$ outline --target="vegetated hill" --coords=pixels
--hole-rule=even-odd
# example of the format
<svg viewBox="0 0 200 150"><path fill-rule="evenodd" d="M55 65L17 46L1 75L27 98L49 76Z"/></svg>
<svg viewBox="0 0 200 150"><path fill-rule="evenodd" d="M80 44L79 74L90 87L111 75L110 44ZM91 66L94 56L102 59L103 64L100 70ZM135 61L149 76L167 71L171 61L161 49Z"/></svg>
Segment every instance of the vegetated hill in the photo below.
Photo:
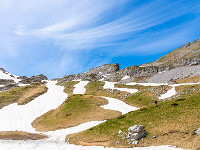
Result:
<svg viewBox="0 0 200 150"><path fill-rule="evenodd" d="M92 69L84 73L82 73L66 76L58 80L63 81L71 81L75 79L80 79L94 81L101 80L116 81L125 82L125 83L133 81L138 82L151 82L147 79L159 73L164 72L181 67L196 65L199 66L200 64L200 37L198 40L194 41L191 44L190 42L173 51L166 55L160 58L154 62L145 64L138 66L136 65L125 68L121 70L119 70L119 64L105 64L101 66ZM188 74L190 75L181 76L177 74L176 76L176 73L180 71L178 70L173 71L175 72L175 77L171 78L164 82L168 82L172 79L182 79L186 77L190 77L195 76L200 74L196 71L200 69L197 67L195 68L191 69L190 68ZM125 76L129 76L125 79L123 79L123 77L127 77Z"/></svg>
<svg viewBox="0 0 200 150"><path fill-rule="evenodd" d="M111 119L99 125L79 133L69 135L65 138L70 140L68 141L73 144L90 145L96 145L96 144L108 147L131 147L134 145L128 144L128 140L126 140L127 130L130 126L137 125L137 124L144 125L146 130L149 134L142 140L140 140L138 146L145 146L168 145L172 145L183 148L188 149L200 149L200 142L199 144L200 136L194 133L199 127L199 120L200 108L199 110L200 102L200 84L194 85L180 86L178 91L181 93L179 97L176 97L170 100L159 102L158 105L151 105L136 111L133 111L126 114L113 119ZM144 105L147 101L151 102L150 98L145 98L141 94L140 101L145 101ZM122 132L121 136L119 136L119 130L123 131Z"/></svg>

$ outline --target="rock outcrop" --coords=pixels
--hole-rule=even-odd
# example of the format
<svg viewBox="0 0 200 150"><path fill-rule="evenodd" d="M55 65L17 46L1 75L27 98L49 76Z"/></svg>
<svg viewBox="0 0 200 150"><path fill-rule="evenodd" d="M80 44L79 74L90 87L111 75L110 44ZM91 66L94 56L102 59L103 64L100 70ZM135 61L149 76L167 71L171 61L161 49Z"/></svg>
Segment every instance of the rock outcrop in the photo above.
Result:
<svg viewBox="0 0 200 150"><path fill-rule="evenodd" d="M15 83L14 80L10 79L0 79L0 85L5 85L14 84Z"/></svg>
<svg viewBox="0 0 200 150"><path fill-rule="evenodd" d="M144 130L145 127L141 125L135 125L128 128L128 133L126 139L134 140L138 140L142 138L146 137L147 133L146 130Z"/></svg>
<svg viewBox="0 0 200 150"><path fill-rule="evenodd" d="M93 68L86 72L77 74L73 74L68 76L64 76L63 78L59 79L59 81L69 81L81 79L84 80L95 81L103 79L107 79L106 78L111 76L117 72L118 70L119 72L119 64L115 63L116 64L105 64L101 66L94 68Z"/></svg>
<svg viewBox="0 0 200 150"><path fill-rule="evenodd" d="M154 62L137 66L136 65L119 70L119 65L117 64L107 64L94 68L93 68L88 71L83 73L75 74L63 77L58 81L62 81L66 82L79 79L93 81L98 81L96 80L105 81L111 81L125 83L134 81L135 82L151 82L150 78L160 73L167 72L174 69L187 66L200 66L200 38L192 43L188 43L179 48L160 58ZM182 77L180 74L180 77L177 73L176 78L172 77L165 81L167 84L171 80L177 79ZM125 80L121 80L124 76L129 76L129 78ZM192 71L187 77L192 76ZM184 79L186 76L182 76Z"/></svg>
<svg viewBox="0 0 200 150"><path fill-rule="evenodd" d="M142 138L146 137L147 133L147 131L146 131L144 126L142 125L136 125L132 126L128 128L128 132L124 134L123 133L121 130L119 130L118 135L121 139L122 140L127 140L125 141L129 144L136 144L134 145L138 144L138 140L142 139Z"/></svg>

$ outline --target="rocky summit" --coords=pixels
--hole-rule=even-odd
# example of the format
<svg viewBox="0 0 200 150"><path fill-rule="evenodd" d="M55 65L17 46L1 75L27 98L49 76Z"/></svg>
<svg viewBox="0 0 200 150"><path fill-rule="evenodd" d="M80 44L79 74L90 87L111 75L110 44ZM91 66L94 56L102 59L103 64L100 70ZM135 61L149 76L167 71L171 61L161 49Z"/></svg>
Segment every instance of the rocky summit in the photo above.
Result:
<svg viewBox="0 0 200 150"><path fill-rule="evenodd" d="M186 78L187 77L192 77L200 74L199 70L200 66L200 37L199 39L190 43L190 42L173 51L166 55L151 63L143 64L139 66L136 65L132 66L119 70L119 64L105 64L101 66L94 68L93 68L86 72L82 73L65 76L62 78L58 80L61 81L66 81L78 80L101 81L101 80L121 82L121 83L134 82L169 82L170 80ZM167 71L171 71L171 73L166 73L164 72L169 72Z"/></svg>

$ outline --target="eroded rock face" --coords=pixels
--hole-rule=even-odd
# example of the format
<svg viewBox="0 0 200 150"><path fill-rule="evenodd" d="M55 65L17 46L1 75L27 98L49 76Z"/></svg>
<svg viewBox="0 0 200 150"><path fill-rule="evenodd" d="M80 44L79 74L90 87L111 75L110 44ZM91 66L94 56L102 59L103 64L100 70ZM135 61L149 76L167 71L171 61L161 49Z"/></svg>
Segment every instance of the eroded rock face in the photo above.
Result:
<svg viewBox="0 0 200 150"><path fill-rule="evenodd" d="M179 48L160 58L154 62L146 64L143 64L139 66L133 66L125 68L121 70L119 70L119 65L117 64L107 64L94 68L93 68L86 72L73 75L66 76L63 78L58 80L62 81L66 81L66 82L79 79L93 81L103 80L106 81L112 81L116 82L120 81L121 83L136 82L149 82L148 79L155 75L156 75L162 72L167 72L177 68L185 67L190 66L200 66L200 38L192 43L188 43ZM130 78L121 81L121 79L126 76L129 76ZM170 81L170 79L176 79L180 76L176 75L177 78L173 78L173 77L166 81L165 80L166 83Z"/></svg>
<svg viewBox="0 0 200 150"><path fill-rule="evenodd" d="M0 85L5 85L14 84L15 83L14 80L10 79L0 79Z"/></svg>
<svg viewBox="0 0 200 150"><path fill-rule="evenodd" d="M76 75L74 74L67 76L62 77L64 78L59 79L59 81L66 81L66 82L68 81L77 80L79 79L93 81L97 81L101 79L106 79L104 78L110 77L118 71L119 71L119 64L115 63L116 64L105 64L101 66L94 68L93 68L86 72L77 74Z"/></svg>

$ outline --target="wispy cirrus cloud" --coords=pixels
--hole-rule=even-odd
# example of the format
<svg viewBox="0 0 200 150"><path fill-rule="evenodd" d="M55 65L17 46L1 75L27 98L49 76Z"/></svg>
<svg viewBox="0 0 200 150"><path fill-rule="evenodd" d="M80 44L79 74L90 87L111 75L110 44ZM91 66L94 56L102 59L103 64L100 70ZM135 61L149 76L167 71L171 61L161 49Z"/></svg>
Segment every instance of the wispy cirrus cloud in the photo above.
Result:
<svg viewBox="0 0 200 150"><path fill-rule="evenodd" d="M60 0L56 1L42 0L29 1L21 0L1 0L0 13L1 22L0 25L0 49L4 57L1 64L7 62L12 70L19 70L15 72L26 72L22 69L26 68L29 73L25 74L30 74L42 71L51 77L60 76L67 74L81 72L100 64L112 62L112 58L120 55L124 55L136 53L141 54L147 54L158 53L163 45L170 49L188 40L196 39L199 29L194 27L198 25L200 21L198 20L200 3L195 1L181 0L167 1L153 0L146 0L142 1L136 0L85 0L81 1L77 0ZM7 61L11 58L15 60L15 64L11 61ZM172 42L179 38L183 40L176 42ZM167 51L164 47L163 51ZM189 34L191 37L187 38Z"/></svg>

